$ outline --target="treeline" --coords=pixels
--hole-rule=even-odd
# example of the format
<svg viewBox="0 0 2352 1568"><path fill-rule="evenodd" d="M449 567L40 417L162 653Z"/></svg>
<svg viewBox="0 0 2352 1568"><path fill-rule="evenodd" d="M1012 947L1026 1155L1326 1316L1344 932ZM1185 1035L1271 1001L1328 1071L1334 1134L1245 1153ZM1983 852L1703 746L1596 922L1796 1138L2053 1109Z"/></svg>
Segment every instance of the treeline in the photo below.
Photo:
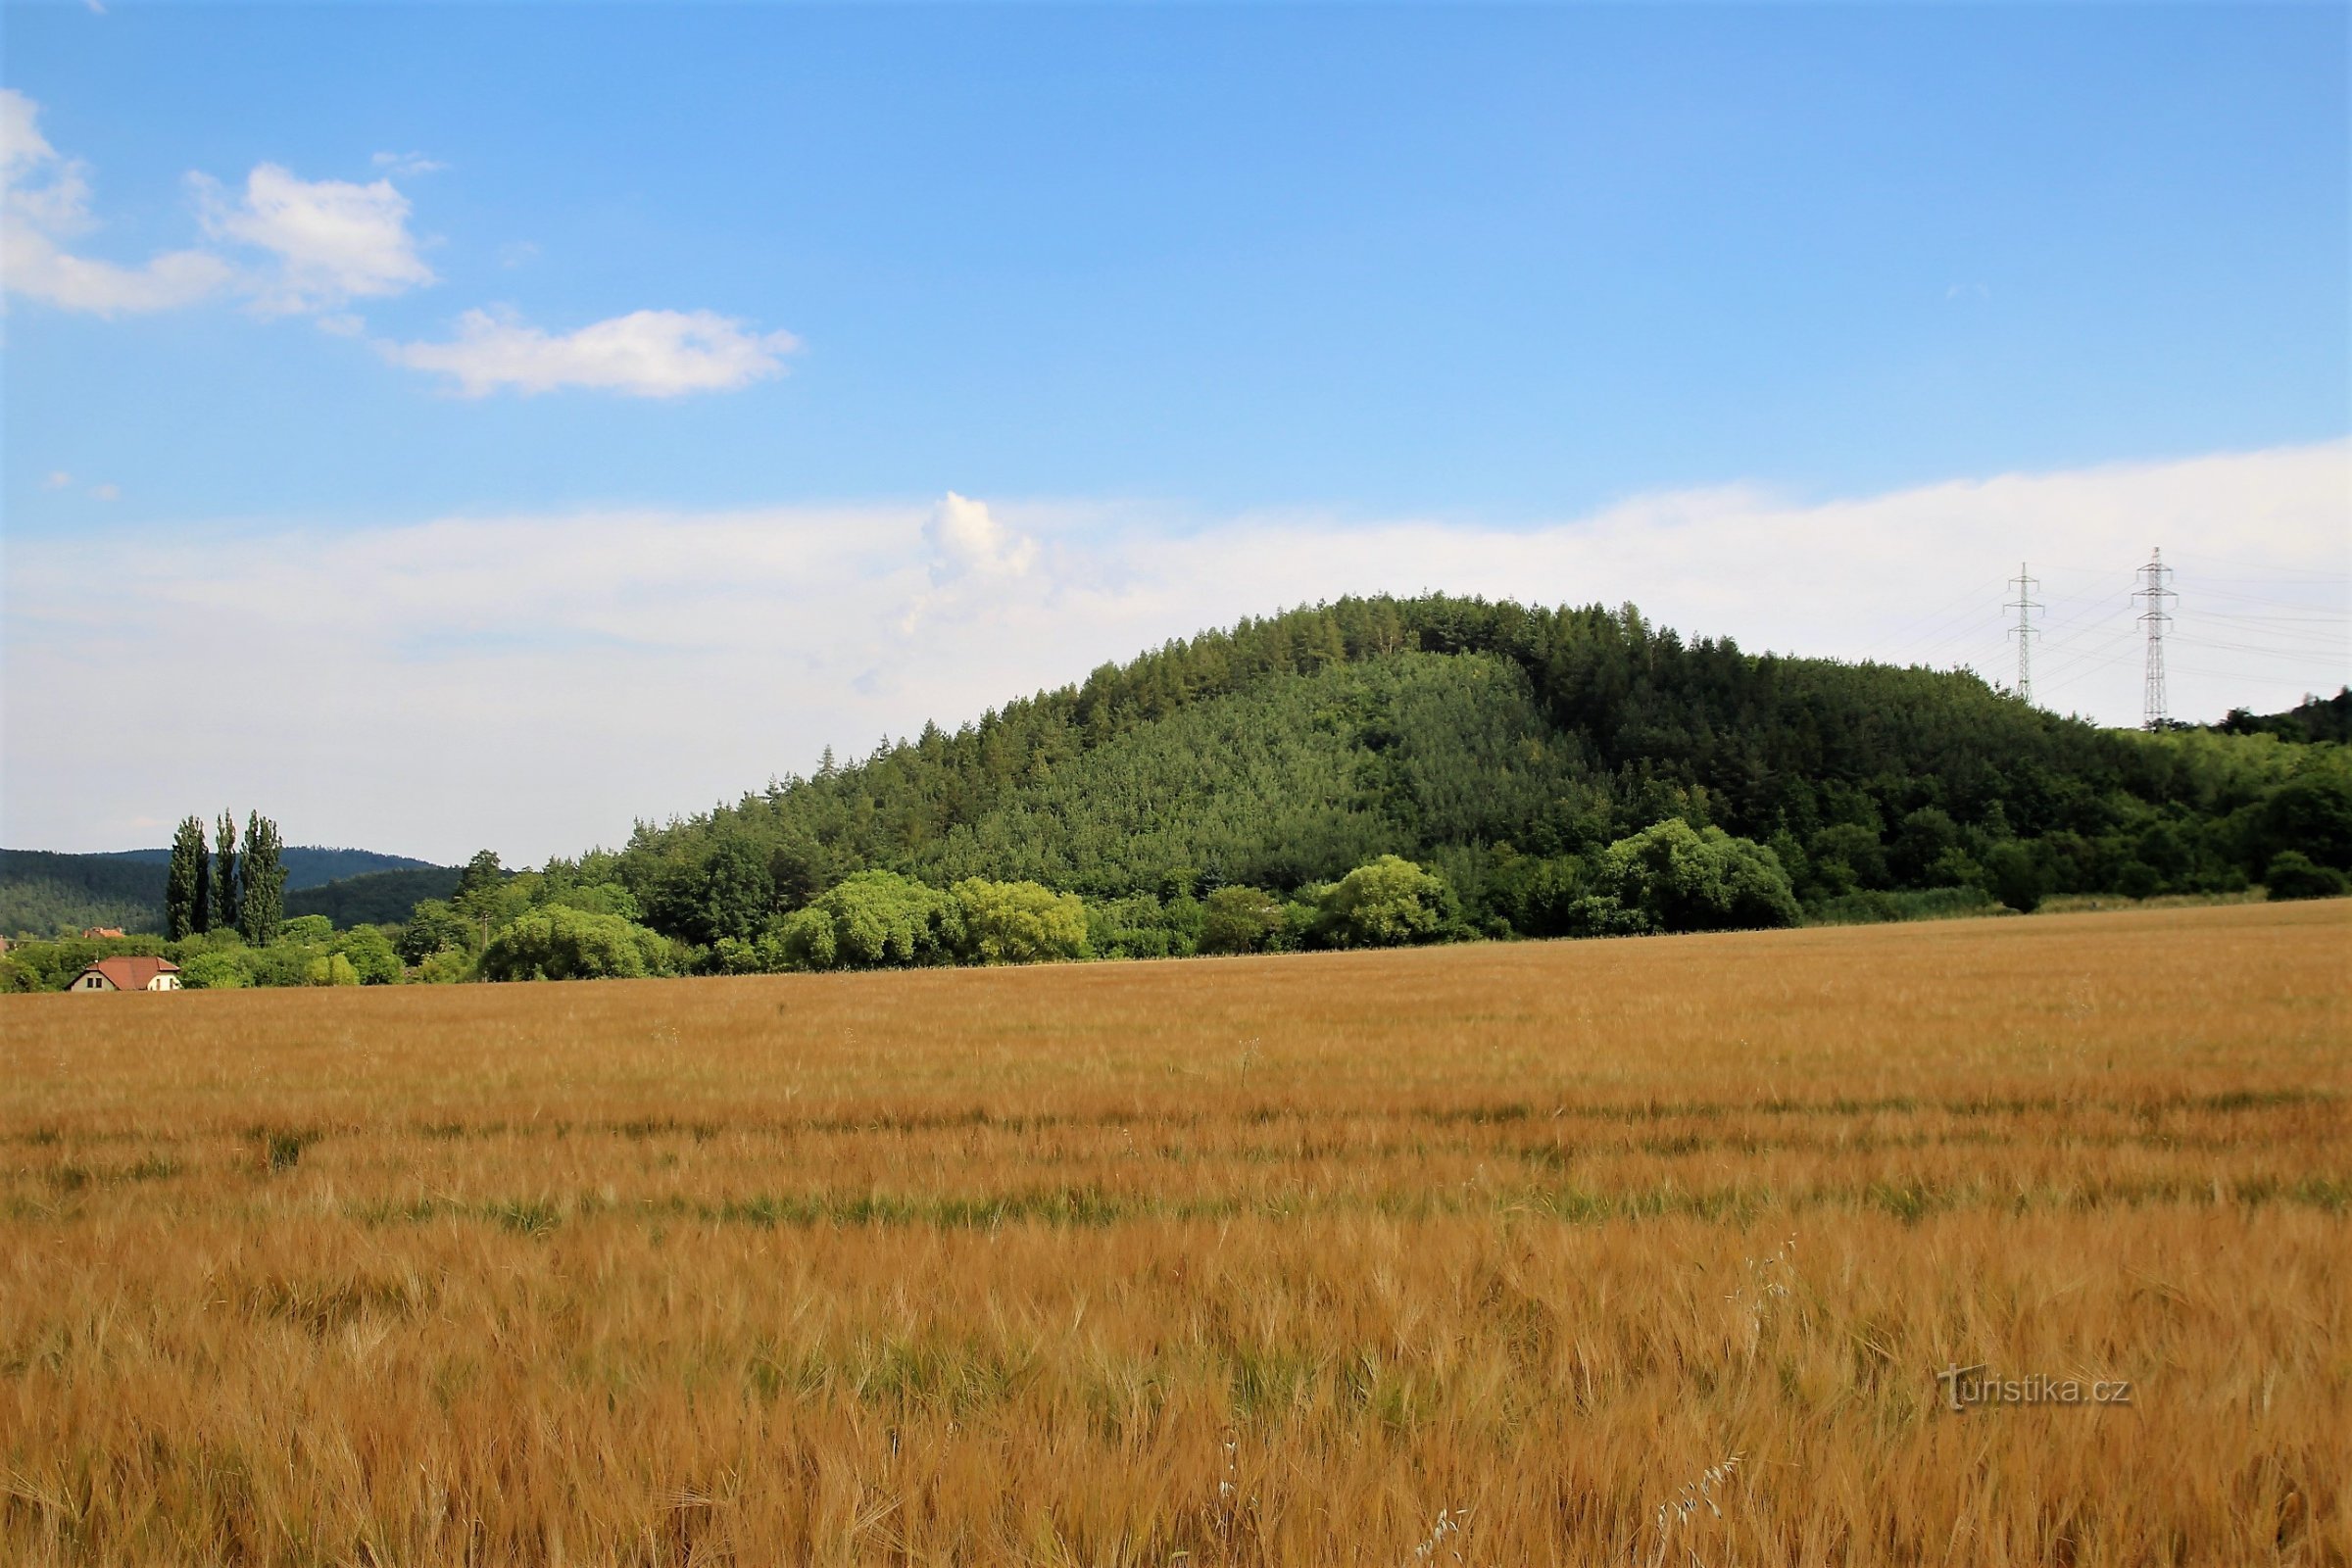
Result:
<svg viewBox="0 0 2352 1568"><path fill-rule="evenodd" d="M2264 882L2281 854L2338 872L2352 864L2352 772L2343 748L2250 734L2115 732L2034 709L1968 674L1746 654L1729 640L1686 640L1626 609L1543 609L1438 597L1341 601L1205 634L992 713L953 734L928 726L922 735L687 819L639 827L609 866L656 930L697 947L749 939L857 871L884 868L939 888L969 875L1023 878L1104 902L1192 899L1230 883L1288 894L1386 853L1433 866L1453 886L1474 925L1509 924L1525 859L1582 858L1668 817L1768 845L1804 904L1970 886L2023 907L2048 893L2227 893Z"/></svg>
<svg viewBox="0 0 2352 1568"><path fill-rule="evenodd" d="M0 957L0 992L62 991L95 959L123 955L163 956L180 966L179 982L188 989L398 984L408 977L395 942L398 929L372 926L337 932L323 914L286 917L269 945L250 945L235 924L173 940L151 934L107 939L74 937L14 942Z"/></svg>
<svg viewBox="0 0 2352 1568"><path fill-rule="evenodd" d="M697 947L651 929L610 857L508 877L486 852L467 868L466 885L448 903L423 906L400 936L399 949L420 980L513 980L631 977L702 971L748 973L1373 948L1510 934L1511 927L1474 921L1449 879L1399 856L1382 855L1336 879L1282 892L1245 884L1098 902L1032 881L965 877L942 889L886 868L855 872L792 911L772 916L754 934ZM1584 858L1520 858L1497 872L1504 899L1530 935L1620 935L1788 925L1801 916L1794 893L1771 851L1714 828L1669 819Z"/></svg>
<svg viewBox="0 0 2352 1568"><path fill-rule="evenodd" d="M1029 910L1013 955L1144 956L1236 950L1223 920L1255 908L1269 948L1345 944L1329 901L1353 875L1394 858L1442 887L1425 930L1438 936L1548 936L1694 928L1666 903L1627 892L1624 846L1695 843L1736 858L1791 902L1759 894L1736 923L1883 917L2001 906L2030 910L2050 894L2328 894L2352 866L2352 767L2341 745L2297 744L2277 733L2116 732L2035 710L1970 674L1748 655L1727 640L1685 640L1626 608L1546 610L1438 596L1342 601L1215 631L1006 708L952 733L936 728L687 819L638 827L624 849L553 861L461 909L422 907L403 938L410 958L497 976L985 960L986 907Z"/></svg>
<svg viewBox="0 0 2352 1568"><path fill-rule="evenodd" d="M386 938L406 978L427 980L653 974L1288 950L1468 937L1580 936L2034 906L2050 894L2340 894L2352 865L2352 752L2240 715L2217 730L2113 731L2035 709L1967 673L1747 654L1726 638L1687 640L1628 608L1547 609L1434 596L1345 600L1208 632L1007 707L951 733L937 727L692 817L637 827L626 844L510 875L487 851ZM2289 716L2310 735L2324 704Z"/></svg>

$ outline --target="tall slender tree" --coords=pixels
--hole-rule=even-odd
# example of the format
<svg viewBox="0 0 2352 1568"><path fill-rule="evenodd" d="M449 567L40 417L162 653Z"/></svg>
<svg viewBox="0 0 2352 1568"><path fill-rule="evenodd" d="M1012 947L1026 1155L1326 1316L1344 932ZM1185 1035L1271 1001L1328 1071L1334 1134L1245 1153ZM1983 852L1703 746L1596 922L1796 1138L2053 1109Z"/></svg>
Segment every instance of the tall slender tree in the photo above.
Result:
<svg viewBox="0 0 2352 1568"><path fill-rule="evenodd" d="M211 890L211 929L225 930L241 927L241 914L236 848L236 826L232 812L223 811L218 819L214 855L214 873Z"/></svg>
<svg viewBox="0 0 2352 1568"><path fill-rule="evenodd" d="M213 927L213 863L204 844L201 818L190 818L198 823L198 831L194 863L195 887L190 912L191 923L195 933L205 933Z"/></svg>
<svg viewBox="0 0 2352 1568"><path fill-rule="evenodd" d="M206 876L208 861L202 818L192 815L180 823L172 844L167 876L165 906L167 938L176 941L202 930L208 917Z"/></svg>
<svg viewBox="0 0 2352 1568"><path fill-rule="evenodd" d="M250 946L267 946L276 939L283 916L283 894L286 875L280 854L282 846L275 823L256 812L249 814L242 870L240 930Z"/></svg>

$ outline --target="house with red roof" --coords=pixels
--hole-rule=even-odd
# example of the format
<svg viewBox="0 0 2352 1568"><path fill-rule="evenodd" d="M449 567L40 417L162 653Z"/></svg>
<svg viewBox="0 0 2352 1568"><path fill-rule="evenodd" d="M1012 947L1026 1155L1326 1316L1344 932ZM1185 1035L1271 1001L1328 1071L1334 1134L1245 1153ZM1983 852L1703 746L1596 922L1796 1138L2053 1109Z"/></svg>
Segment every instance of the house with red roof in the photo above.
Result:
<svg viewBox="0 0 2352 1568"><path fill-rule="evenodd" d="M98 959L79 973L68 989L74 991L155 992L179 990L179 966L159 956L122 956Z"/></svg>

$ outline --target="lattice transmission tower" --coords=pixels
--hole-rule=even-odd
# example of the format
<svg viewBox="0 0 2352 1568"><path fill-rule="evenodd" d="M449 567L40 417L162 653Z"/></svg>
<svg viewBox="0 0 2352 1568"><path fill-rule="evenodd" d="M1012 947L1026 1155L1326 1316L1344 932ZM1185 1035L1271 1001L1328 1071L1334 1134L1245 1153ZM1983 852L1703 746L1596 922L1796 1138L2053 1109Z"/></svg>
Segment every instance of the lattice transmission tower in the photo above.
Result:
<svg viewBox="0 0 2352 1568"><path fill-rule="evenodd" d="M2017 624L2008 631L2018 641L2018 659L2016 691L2022 701L2032 704L2031 644L2036 631L2032 622L2032 613L2046 607L2031 598L2032 592L2039 587L2038 580L2028 575L2026 564L2021 562L2020 575L2008 584L2017 591L2017 598L2003 605L2005 610L2015 610L2018 614Z"/></svg>
<svg viewBox="0 0 2352 1568"><path fill-rule="evenodd" d="M2179 598L2167 585L2174 570L2161 563L2161 549L2152 549L2151 561L2138 569L2139 587L2132 597L2147 606L2138 618L2146 630L2146 657L2143 695L2143 727L2151 731L2163 728L2168 719L2163 642L2164 631L2173 618L2166 609L2166 601Z"/></svg>

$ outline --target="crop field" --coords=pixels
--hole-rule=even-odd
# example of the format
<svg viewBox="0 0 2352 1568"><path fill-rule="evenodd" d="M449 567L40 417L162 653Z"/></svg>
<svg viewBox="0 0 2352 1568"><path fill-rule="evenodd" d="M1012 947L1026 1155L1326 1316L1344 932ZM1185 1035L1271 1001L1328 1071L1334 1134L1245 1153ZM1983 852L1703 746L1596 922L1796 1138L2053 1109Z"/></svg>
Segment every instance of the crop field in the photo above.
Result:
<svg viewBox="0 0 2352 1568"><path fill-rule="evenodd" d="M514 986L0 998L0 1560L24 1564L1943 1564L2352 1562L2352 904L2338 901L1717 936L1047 968Z"/></svg>

